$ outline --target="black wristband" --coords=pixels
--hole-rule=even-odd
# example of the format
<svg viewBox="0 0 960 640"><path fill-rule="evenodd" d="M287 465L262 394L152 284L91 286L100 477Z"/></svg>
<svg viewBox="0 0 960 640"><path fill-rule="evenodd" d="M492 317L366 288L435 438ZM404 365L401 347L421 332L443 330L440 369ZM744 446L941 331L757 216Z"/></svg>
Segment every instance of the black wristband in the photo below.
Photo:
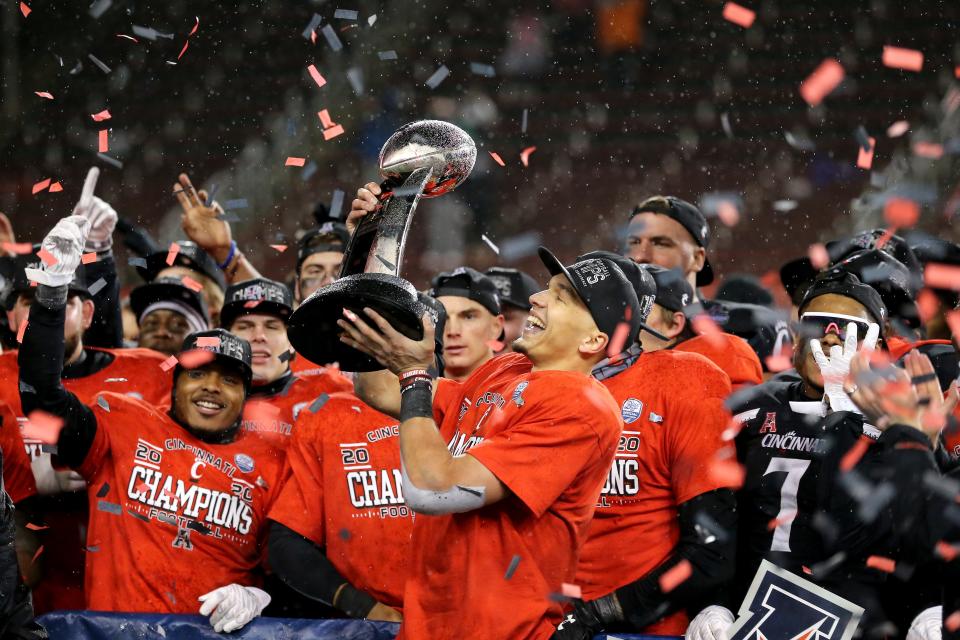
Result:
<svg viewBox="0 0 960 640"><path fill-rule="evenodd" d="M432 404L432 385L428 380L419 380L404 387L401 392L401 398L400 421L404 422L410 419L417 418L433 419Z"/></svg>
<svg viewBox="0 0 960 640"><path fill-rule="evenodd" d="M345 583L341 588L333 604L338 609L342 611L348 616L352 618L362 619L366 617L377 603L377 600L365 592L357 589L348 583Z"/></svg>

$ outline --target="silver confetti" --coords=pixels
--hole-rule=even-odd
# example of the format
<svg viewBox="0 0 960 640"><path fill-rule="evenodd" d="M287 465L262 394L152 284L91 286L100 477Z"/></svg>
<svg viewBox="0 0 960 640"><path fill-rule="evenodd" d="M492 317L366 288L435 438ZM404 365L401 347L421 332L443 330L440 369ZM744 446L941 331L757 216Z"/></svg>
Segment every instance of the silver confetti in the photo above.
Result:
<svg viewBox="0 0 960 640"><path fill-rule="evenodd" d="M432 89L436 89L449 75L449 70L445 65L441 65L425 82L426 86Z"/></svg>
<svg viewBox="0 0 960 640"><path fill-rule="evenodd" d="M248 203L247 199L243 198L235 199L227 200L223 205L225 210L243 209L248 207Z"/></svg>
<svg viewBox="0 0 960 640"><path fill-rule="evenodd" d="M351 67L346 72L347 78L356 96L362 96L364 89L363 72L359 67Z"/></svg>
<svg viewBox="0 0 960 640"><path fill-rule="evenodd" d="M524 135L527 131L528 119L528 109L524 108L522 115L521 131Z"/></svg>
<svg viewBox="0 0 960 640"><path fill-rule="evenodd" d="M314 14L309 23L302 33L302 35L305 39L310 40L312 35L315 31L322 21L322 17L318 14Z"/></svg>
<svg viewBox="0 0 960 640"><path fill-rule="evenodd" d="M341 215L341 210L343 205L345 194L344 190L336 189L333 194L329 210L329 216L335 219L339 219Z"/></svg>
<svg viewBox="0 0 960 640"><path fill-rule="evenodd" d="M112 4L112 0L96 0L90 8L89 13L94 19L98 19L109 9Z"/></svg>
<svg viewBox="0 0 960 640"><path fill-rule="evenodd" d="M122 509L120 505L115 503L110 502L103 500L99 500L97 506L97 510L105 512L112 513L116 515L122 515Z"/></svg>
<svg viewBox="0 0 960 640"><path fill-rule="evenodd" d="M343 47L342 43L331 25L327 24L322 27L321 31L331 49L335 52L341 51Z"/></svg>
<svg viewBox="0 0 960 640"><path fill-rule="evenodd" d="M304 182L308 180L315 174L318 169L318 165L314 161L310 161L304 168L301 175L301 178Z"/></svg>
<svg viewBox="0 0 960 640"><path fill-rule="evenodd" d="M108 284L104 278L100 278L87 288L91 296L94 296Z"/></svg>
<svg viewBox="0 0 960 640"><path fill-rule="evenodd" d="M723 130L729 139L733 139L734 136L730 122L728 112L723 112L720 117Z"/></svg>
<svg viewBox="0 0 960 640"><path fill-rule="evenodd" d="M107 74L111 73L112 69L92 54L88 54L88 58L102 71Z"/></svg>
<svg viewBox="0 0 960 640"><path fill-rule="evenodd" d="M382 61L390 60L394 60L399 59L395 50L390 50L388 51L384 51L378 52L378 58Z"/></svg>
<svg viewBox="0 0 960 640"><path fill-rule="evenodd" d="M490 247L492 251L498 255L500 254L500 251L496 244L491 241L485 234L481 234L481 239Z"/></svg>
<svg viewBox="0 0 960 640"><path fill-rule="evenodd" d="M377 14L372 15L367 18L368 26L373 26L377 19Z"/></svg>
<svg viewBox="0 0 960 640"><path fill-rule="evenodd" d="M485 77L496 77L495 68L491 65L479 63L470 63L470 69L473 74Z"/></svg>
<svg viewBox="0 0 960 640"><path fill-rule="evenodd" d="M116 168L121 169L124 167L122 162L103 153L98 153L97 157Z"/></svg>
<svg viewBox="0 0 960 640"><path fill-rule="evenodd" d="M354 10L336 9L334 15L334 19L354 20L358 20L358 11Z"/></svg>

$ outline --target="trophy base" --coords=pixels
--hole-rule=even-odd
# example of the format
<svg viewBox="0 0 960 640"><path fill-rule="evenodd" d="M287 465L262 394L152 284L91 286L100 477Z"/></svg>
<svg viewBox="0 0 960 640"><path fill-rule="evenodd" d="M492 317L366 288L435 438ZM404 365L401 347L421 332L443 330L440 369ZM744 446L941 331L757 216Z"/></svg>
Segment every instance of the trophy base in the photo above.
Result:
<svg viewBox="0 0 960 640"><path fill-rule="evenodd" d="M295 310L289 319L287 329L288 338L298 354L317 364L338 363L341 370L353 372L375 371L385 369L375 359L341 342L338 337L342 330L337 324L337 320L342 319L345 307L364 319L363 307L369 307L386 319L396 330L412 339L419 340L423 338L421 319L424 309L417 297L417 292L411 283L395 275L378 273L363 273L344 277L316 291ZM368 319L367 323L376 328Z"/></svg>

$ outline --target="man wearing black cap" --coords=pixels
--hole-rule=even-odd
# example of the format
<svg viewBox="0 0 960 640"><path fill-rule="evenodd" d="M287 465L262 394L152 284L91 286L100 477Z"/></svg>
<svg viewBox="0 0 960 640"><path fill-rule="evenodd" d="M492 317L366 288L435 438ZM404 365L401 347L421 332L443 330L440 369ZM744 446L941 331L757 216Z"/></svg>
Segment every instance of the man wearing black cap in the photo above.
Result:
<svg viewBox="0 0 960 640"><path fill-rule="evenodd" d="M294 294L295 301L298 305L318 289L331 283L339 277L345 250L351 237L344 224L334 221L327 221L318 227L308 230L301 238L298 243L296 282Z"/></svg>
<svg viewBox="0 0 960 640"><path fill-rule="evenodd" d="M532 295L542 290L542 286L529 275L516 269L504 267L492 267L484 273L494 283L498 290L504 322L504 332L503 349L499 351L512 349L513 342L519 337L531 307L529 299Z"/></svg>
<svg viewBox="0 0 960 640"><path fill-rule="evenodd" d="M148 256L145 260L146 266L138 266L137 270L147 283L161 277L178 279L186 286L200 293L203 297L210 314L212 322L217 322L224 297L226 282L224 274L217 264L214 258L194 242L187 240L177 240L175 248L162 250Z"/></svg>
<svg viewBox="0 0 960 640"><path fill-rule="evenodd" d="M443 272L433 278L430 295L443 305L447 317L443 338L445 377L459 381L463 380L492 357L504 339L504 318L501 312L498 290L492 280L470 267L461 267L451 272Z"/></svg>
<svg viewBox="0 0 960 640"><path fill-rule="evenodd" d="M862 436L875 440L879 432L862 420L843 388L852 357L859 352L872 352L886 322L887 310L876 291L839 267L823 272L808 290L800 306L799 341L793 361L800 380L773 380L733 395L728 403L740 430L735 439L737 459L745 475L738 496L739 523L736 578L726 594L725 606L709 606L694 619L687 633L690 638L714 640L733 622L733 610L739 605L763 559L822 583L826 588L867 608L864 629L875 628L887 619L878 598L882 574L866 567L866 558L852 558L844 568L813 575L802 571L828 559L835 551L825 529L815 517L820 478L829 471L827 453L845 450ZM857 419L832 421L832 413Z"/></svg>
<svg viewBox="0 0 960 640"><path fill-rule="evenodd" d="M250 408L243 425L246 430L256 432L281 447L286 447L292 434L295 421L298 413L321 395L352 390L352 382L334 369L325 369L308 376L297 375L291 371L290 362L293 351L287 336L286 323L293 309L293 301L290 291L284 284L263 277L236 283L227 288L226 298L221 314L224 329L250 342L252 354L253 385L249 396Z"/></svg>
<svg viewBox="0 0 960 640"><path fill-rule="evenodd" d="M28 273L39 285L19 355L21 400L28 411L39 409L63 422L55 441L59 461L77 470L89 482L90 500L98 500L98 509L92 512L86 545L97 552L87 554L86 607L106 611L193 613L199 608L217 632L238 630L263 610L271 597L253 586L261 559L267 512L281 481L281 464L272 445L241 430L241 415L252 378L250 347L246 341L219 329L190 335L172 374L173 386L168 413L140 400L104 391L88 406L62 386L60 375L64 351L63 328L68 282L78 264L88 223L82 218L73 216L62 219L48 234L42 245L56 260Z"/></svg>
<svg viewBox="0 0 960 640"><path fill-rule="evenodd" d="M161 277L136 288L130 293L130 306L138 320L139 331L138 346L147 349L152 349L169 356L180 352L185 338L188 334L210 329L209 315L203 297L197 292L183 285L179 278Z"/></svg>
<svg viewBox="0 0 960 640"><path fill-rule="evenodd" d="M561 606L549 593L560 593L562 583L574 583L577 553L613 459L622 423L610 392L589 376L592 368L607 357L614 335L637 335L642 313L632 286L616 263L594 258L565 267L544 248L540 256L552 276L548 288L531 297L532 309L513 353L494 357L461 383L439 378L434 400L434 384L427 371L434 363L434 338L431 323L424 322L424 339L418 342L402 336L375 312L366 311L367 321L347 311L341 340L377 358L391 372L361 373L358 388L371 392L364 400L399 412L404 498L410 509L429 516L414 519L411 578L407 581L400 638L462 638L480 629L486 638L546 638L563 618ZM390 374L400 377L400 401L386 380Z"/></svg>

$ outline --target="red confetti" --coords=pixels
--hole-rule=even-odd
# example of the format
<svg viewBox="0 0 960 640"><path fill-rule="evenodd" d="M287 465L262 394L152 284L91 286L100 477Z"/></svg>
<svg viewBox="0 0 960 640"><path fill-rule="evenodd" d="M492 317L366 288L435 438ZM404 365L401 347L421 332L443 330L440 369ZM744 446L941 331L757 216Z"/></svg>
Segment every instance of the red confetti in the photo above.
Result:
<svg viewBox="0 0 960 640"><path fill-rule="evenodd" d="M505 346L504 342L495 339L487 341L487 345L496 353L500 352Z"/></svg>
<svg viewBox="0 0 960 640"><path fill-rule="evenodd" d="M778 373L792 368L793 366L791 355L788 350L784 350L785 353L771 355L766 357L765 361L766 367L769 372Z"/></svg>
<svg viewBox="0 0 960 640"><path fill-rule="evenodd" d="M947 630L952 632L957 630L960 626L960 611L955 611L944 619L944 626Z"/></svg>
<svg viewBox="0 0 960 640"><path fill-rule="evenodd" d="M49 526L43 525L38 525L31 523L27 523L26 526L27 530L40 531L49 529Z"/></svg>
<svg viewBox="0 0 960 640"><path fill-rule="evenodd" d="M609 338L607 353L608 358L613 358L618 356L624 351L624 347L629 337L629 333L630 325L626 322L619 322L613 333Z"/></svg>
<svg viewBox="0 0 960 640"><path fill-rule="evenodd" d="M808 248L808 256L813 267L819 270L824 268L830 263L829 255L824 244L820 243L813 243Z"/></svg>
<svg viewBox="0 0 960 640"><path fill-rule="evenodd" d="M34 93L38 96L44 98L52 100L54 99L53 95L51 93L44 91L35 91Z"/></svg>
<svg viewBox="0 0 960 640"><path fill-rule="evenodd" d="M24 18L28 17L31 12L32 11L28 5L21 1L20 4L20 10Z"/></svg>
<svg viewBox="0 0 960 640"><path fill-rule="evenodd" d="M177 366L178 360L176 356L172 355L158 365L164 372L166 372Z"/></svg>
<svg viewBox="0 0 960 640"><path fill-rule="evenodd" d="M60 182L59 181L54 183L50 185L49 192L51 193L62 192L63 188Z"/></svg>
<svg viewBox="0 0 960 640"><path fill-rule="evenodd" d="M285 251L287 249L287 245L279 244L271 244L270 247L281 253Z"/></svg>
<svg viewBox="0 0 960 640"><path fill-rule="evenodd" d="M96 122L106 121L112 117L109 111L105 109L95 114L91 115L92 119Z"/></svg>
<svg viewBox="0 0 960 640"><path fill-rule="evenodd" d="M920 209L919 204L909 199L892 197L888 199L884 208L884 216L887 224L895 227L904 228L915 226L920 216Z"/></svg>
<svg viewBox="0 0 960 640"><path fill-rule="evenodd" d="M23 243L3 242L0 246L4 251L20 255L25 255L33 252L33 247L31 243Z"/></svg>
<svg viewBox="0 0 960 640"><path fill-rule="evenodd" d="M324 109L318 112L318 116L324 129L329 128L335 126L335 124L332 120L327 109Z"/></svg>
<svg viewBox="0 0 960 640"><path fill-rule="evenodd" d="M187 37L189 38L190 37L196 33L199 27L199 18L195 16L196 23L190 32Z"/></svg>
<svg viewBox="0 0 960 640"><path fill-rule="evenodd" d="M780 518L774 518L769 521L767 525L767 530L772 531L781 525L786 524L792 522L796 518L797 512L793 511Z"/></svg>
<svg viewBox="0 0 960 640"><path fill-rule="evenodd" d="M755 20L756 16L755 12L733 2L728 2L724 5L723 12L723 17L728 21L745 28L751 27Z"/></svg>
<svg viewBox="0 0 960 640"><path fill-rule="evenodd" d="M305 158L299 157L288 157L285 162L285 166L290 166L303 167L305 163Z"/></svg>
<svg viewBox="0 0 960 640"><path fill-rule="evenodd" d="M274 421L279 416L280 408L269 402L255 400L246 402L243 411L243 416L244 420L259 424L268 424Z"/></svg>
<svg viewBox="0 0 960 640"><path fill-rule="evenodd" d="M97 262L97 252L89 252L91 253L86 253L81 256L81 262L84 264L88 264Z"/></svg>
<svg viewBox="0 0 960 640"><path fill-rule="evenodd" d="M862 146L859 149L857 163L857 167L863 169L868 170L871 168L876 145L876 141L874 137L869 137L869 148L865 151Z"/></svg>
<svg viewBox="0 0 960 640"><path fill-rule="evenodd" d="M44 545L41 545L37 550L32 558L31 563L31 565L35 563L39 556L43 553L44 549Z"/></svg>
<svg viewBox="0 0 960 640"><path fill-rule="evenodd" d="M312 30L310 36L311 42L314 44L316 44L316 38L317 38L316 34L316 30Z"/></svg>
<svg viewBox="0 0 960 640"><path fill-rule="evenodd" d="M867 558L866 566L870 568L874 568L887 573L893 573L896 566L895 560L886 557L873 555Z"/></svg>
<svg viewBox="0 0 960 640"><path fill-rule="evenodd" d="M189 45L189 41L185 41L184 45L177 57L178 62L179 61L187 50Z"/></svg>
<svg viewBox="0 0 960 640"><path fill-rule="evenodd" d="M873 441L868 436L861 436L857 441L842 458L839 466L842 472L846 472L853 468L862 457Z"/></svg>
<svg viewBox="0 0 960 640"><path fill-rule="evenodd" d="M922 289L917 298L917 304L921 322L925 325L936 316L940 309L941 304L937 296L929 289Z"/></svg>
<svg viewBox="0 0 960 640"><path fill-rule="evenodd" d="M57 264L58 262L57 258L50 253L46 248L42 248L36 253L41 260L46 266L51 267Z"/></svg>
<svg viewBox="0 0 960 640"><path fill-rule="evenodd" d="M29 321L25 319L23 323L19 327L16 338L18 343L22 344L24 335Z"/></svg>
<svg viewBox="0 0 960 640"><path fill-rule="evenodd" d="M702 313L692 318L692 326L697 334L703 336L716 348L723 348L725 344L724 339L719 335L723 332L710 316Z"/></svg>
<svg viewBox="0 0 960 640"><path fill-rule="evenodd" d="M60 417L38 410L34 410L29 415L26 422L22 425L21 432L23 437L46 444L57 444L60 432L64 426L64 422Z"/></svg>
<svg viewBox="0 0 960 640"><path fill-rule="evenodd" d="M715 483L719 485L735 489L740 488L743 484L745 476L745 469L733 459L717 459L712 461L708 468L708 477Z"/></svg>
<svg viewBox="0 0 960 640"><path fill-rule="evenodd" d="M495 152L488 152L493 159L493 160L502 167L506 166L505 165L505 164L501 157Z"/></svg>
<svg viewBox="0 0 960 640"><path fill-rule="evenodd" d="M310 75L315 82L319 87L323 87L327 82L317 69L315 65L309 65L307 69Z"/></svg>
<svg viewBox="0 0 960 640"><path fill-rule="evenodd" d="M334 138L344 133L344 128L340 125L336 125L323 131L324 139L329 140Z"/></svg>
<svg viewBox="0 0 960 640"><path fill-rule="evenodd" d="M41 181L34 184L32 188L32 194L35 195L40 192L48 188L51 182L51 179L46 179Z"/></svg>
<svg viewBox="0 0 960 640"><path fill-rule="evenodd" d="M960 337L960 311L951 311L946 314L946 320L953 336Z"/></svg>
<svg viewBox="0 0 960 640"><path fill-rule="evenodd" d="M197 338L195 345L198 348L210 347L211 348L219 348L221 343L220 338L215 336L203 336Z"/></svg>
<svg viewBox="0 0 960 640"><path fill-rule="evenodd" d="M529 158L532 153L536 151L537 147L536 146L528 147L521 152L520 157L522 163L524 167L529 166Z"/></svg>
<svg viewBox="0 0 960 640"><path fill-rule="evenodd" d="M890 125L887 130L888 137L893 138L900 137L908 131L910 126L908 121L904 120L900 120Z"/></svg>
<svg viewBox="0 0 960 640"><path fill-rule="evenodd" d="M194 279L188 276L184 276L182 279L182 284L186 287L196 292L200 292L203 288L203 285Z"/></svg>
<svg viewBox="0 0 960 640"><path fill-rule="evenodd" d="M800 86L799 92L804 100L811 106L816 106L839 85L845 75L845 71L838 61L834 59L825 59Z"/></svg>
<svg viewBox="0 0 960 640"><path fill-rule="evenodd" d="M582 598L582 590L580 586L574 584L566 583L561 583L561 592L565 597L573 599L578 599Z"/></svg>
<svg viewBox="0 0 960 640"><path fill-rule="evenodd" d="M98 148L99 153L107 153L109 149L108 130L100 130L98 136L99 143Z"/></svg>
<svg viewBox="0 0 960 640"><path fill-rule="evenodd" d="M180 246L176 242L172 242L169 247L167 256L165 262L168 266L172 266L180 250Z"/></svg>
<svg viewBox="0 0 960 640"><path fill-rule="evenodd" d="M728 227L733 227L739 222L740 214L735 204L727 200L721 200L717 206L717 216L724 225Z"/></svg>
<svg viewBox="0 0 960 640"><path fill-rule="evenodd" d="M960 66L956 66L955 69L955 77L960 78Z"/></svg>
<svg viewBox="0 0 960 640"><path fill-rule="evenodd" d="M214 360L215 354L211 351L200 349L196 349L179 354L179 363L185 368L190 369L196 368L204 365Z"/></svg>
<svg viewBox="0 0 960 640"><path fill-rule="evenodd" d="M915 50L891 46L884 46L882 56L882 61L885 66L892 68L896 68L911 71L918 72L922 69L924 56L922 52Z"/></svg>
<svg viewBox="0 0 960 640"><path fill-rule="evenodd" d="M924 272L924 281L927 286L935 289L954 290L960 290L960 267L939 263L931 263L926 264Z"/></svg>
<svg viewBox="0 0 960 640"><path fill-rule="evenodd" d="M692 576L692 567L688 560L683 559L673 567L662 574L659 579L660 588L663 593L669 593Z"/></svg>
<svg viewBox="0 0 960 640"><path fill-rule="evenodd" d="M928 159L937 159L943 156L944 152L944 148L942 144L929 142L918 142L913 145L913 152L916 156Z"/></svg>
<svg viewBox="0 0 960 640"><path fill-rule="evenodd" d="M255 308L259 305L261 301L259 300L249 300L244 303L244 308L249 309Z"/></svg>

